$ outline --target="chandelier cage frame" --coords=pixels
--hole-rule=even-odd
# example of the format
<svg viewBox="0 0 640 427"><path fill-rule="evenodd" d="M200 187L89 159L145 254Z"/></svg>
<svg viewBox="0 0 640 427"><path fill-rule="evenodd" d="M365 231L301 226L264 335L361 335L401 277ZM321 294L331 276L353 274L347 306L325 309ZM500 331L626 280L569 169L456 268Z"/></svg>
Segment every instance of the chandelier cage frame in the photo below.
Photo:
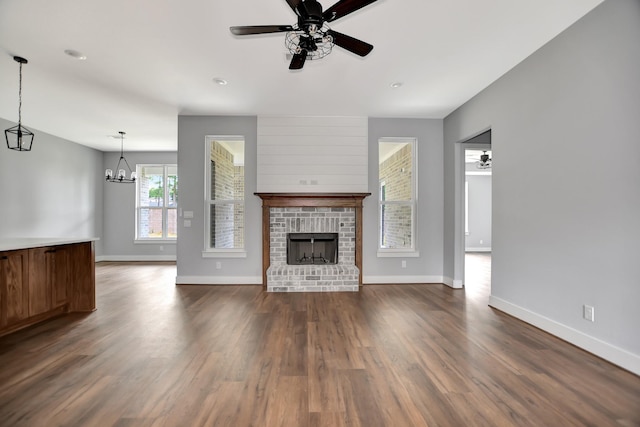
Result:
<svg viewBox="0 0 640 427"><path fill-rule="evenodd" d="M107 182L118 183L135 183L137 179L137 172L132 169L124 156L124 138L125 132L119 130L121 145L120 156L115 170L118 174L114 174L112 169L106 169L105 174L105 179ZM127 174L124 168L120 166L124 163L129 170L129 174L130 178L127 178Z"/></svg>
<svg viewBox="0 0 640 427"><path fill-rule="evenodd" d="M21 118L22 96L22 65L28 63L28 60L19 56L14 56L13 59L19 63L19 97L18 120L18 125L9 128L4 131L7 148L17 151L31 151L34 137L34 133L22 125Z"/></svg>

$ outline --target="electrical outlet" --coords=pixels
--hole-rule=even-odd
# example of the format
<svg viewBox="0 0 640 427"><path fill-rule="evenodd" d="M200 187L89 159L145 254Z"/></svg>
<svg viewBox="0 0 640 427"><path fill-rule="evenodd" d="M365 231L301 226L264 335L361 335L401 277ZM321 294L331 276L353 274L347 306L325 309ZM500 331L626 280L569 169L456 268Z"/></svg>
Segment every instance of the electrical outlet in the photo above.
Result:
<svg viewBox="0 0 640 427"><path fill-rule="evenodd" d="M221 269L222 267L222 263L218 261L217 263L216 261L216 269Z"/></svg>
<svg viewBox="0 0 640 427"><path fill-rule="evenodd" d="M159 251L164 251L164 246L159 246Z"/></svg>
<svg viewBox="0 0 640 427"><path fill-rule="evenodd" d="M406 268L406 260L402 260L401 262L401 266L402 268Z"/></svg>
<svg viewBox="0 0 640 427"><path fill-rule="evenodd" d="M595 310L593 306L585 305L583 305L583 318L586 320L593 322L595 321Z"/></svg>

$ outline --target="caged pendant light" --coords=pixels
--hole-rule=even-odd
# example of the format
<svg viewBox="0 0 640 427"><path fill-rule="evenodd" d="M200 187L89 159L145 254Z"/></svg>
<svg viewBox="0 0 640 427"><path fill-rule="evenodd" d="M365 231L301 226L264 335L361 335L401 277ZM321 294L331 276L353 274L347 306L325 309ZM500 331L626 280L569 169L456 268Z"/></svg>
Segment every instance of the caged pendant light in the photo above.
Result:
<svg viewBox="0 0 640 427"><path fill-rule="evenodd" d="M31 151L32 143L35 135L29 130L21 125L22 89L22 65L28 63L26 59L18 56L14 56L13 59L20 64L19 67L19 98L18 121L18 125L5 130L5 137L8 148L17 151Z"/></svg>
<svg viewBox="0 0 640 427"><path fill-rule="evenodd" d="M134 183L137 177L137 173L131 169L131 168L123 154L123 144L125 132L119 131L121 142L121 146L120 157L118 163L116 167L117 174L115 176L112 169L106 169L105 173L105 177L107 182L121 183ZM125 164L129 171L130 177L131 178L127 178L127 173L124 168ZM124 160L124 165L121 164Z"/></svg>

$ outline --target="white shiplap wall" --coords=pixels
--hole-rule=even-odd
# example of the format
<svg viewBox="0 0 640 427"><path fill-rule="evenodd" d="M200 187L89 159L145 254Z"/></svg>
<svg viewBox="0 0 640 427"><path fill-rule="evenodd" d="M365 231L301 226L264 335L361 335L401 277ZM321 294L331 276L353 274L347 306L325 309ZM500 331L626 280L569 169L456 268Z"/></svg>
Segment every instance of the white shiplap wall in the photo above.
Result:
<svg viewBox="0 0 640 427"><path fill-rule="evenodd" d="M368 192L367 174L368 164L368 117L312 117L290 116L258 116L257 163L257 192L300 193L351 192L358 193Z"/></svg>

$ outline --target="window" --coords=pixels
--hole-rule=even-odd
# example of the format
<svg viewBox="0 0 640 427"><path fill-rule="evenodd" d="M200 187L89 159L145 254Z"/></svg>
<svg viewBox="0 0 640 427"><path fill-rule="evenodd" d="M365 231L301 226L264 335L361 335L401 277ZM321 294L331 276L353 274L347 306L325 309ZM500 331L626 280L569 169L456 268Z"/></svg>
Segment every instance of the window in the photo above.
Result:
<svg viewBox="0 0 640 427"><path fill-rule="evenodd" d="M205 249L204 256L244 256L244 137L231 137L206 137L206 150L205 239Z"/></svg>
<svg viewBox="0 0 640 427"><path fill-rule="evenodd" d="M379 142L379 235L378 256L418 256L415 245L416 185L416 140L412 138L381 138Z"/></svg>
<svg viewBox="0 0 640 427"><path fill-rule="evenodd" d="M138 179L136 183L136 240L141 241L175 240L177 236L177 224L178 184L177 165L172 164L168 165L136 165Z"/></svg>

